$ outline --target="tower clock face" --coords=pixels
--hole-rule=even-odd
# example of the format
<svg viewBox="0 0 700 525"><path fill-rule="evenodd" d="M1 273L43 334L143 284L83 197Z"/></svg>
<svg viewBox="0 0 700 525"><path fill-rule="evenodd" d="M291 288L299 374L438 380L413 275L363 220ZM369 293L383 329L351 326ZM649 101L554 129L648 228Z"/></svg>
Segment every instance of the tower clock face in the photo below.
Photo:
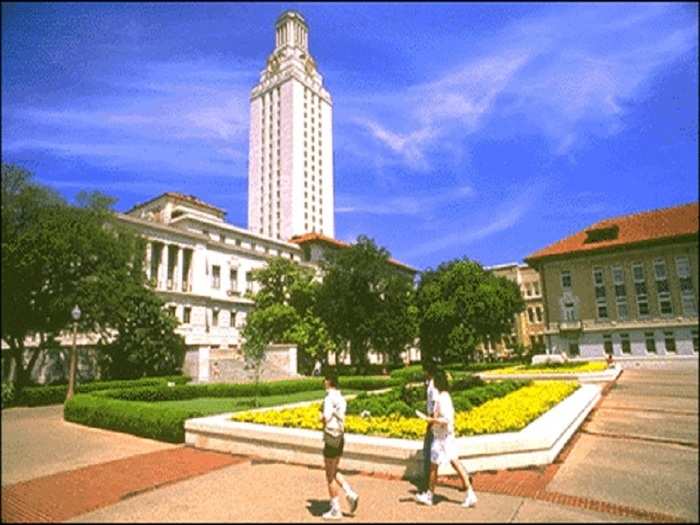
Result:
<svg viewBox="0 0 700 525"><path fill-rule="evenodd" d="M270 70L272 73L276 73L279 69L279 61L277 57L276 56L272 56L268 61L268 65Z"/></svg>

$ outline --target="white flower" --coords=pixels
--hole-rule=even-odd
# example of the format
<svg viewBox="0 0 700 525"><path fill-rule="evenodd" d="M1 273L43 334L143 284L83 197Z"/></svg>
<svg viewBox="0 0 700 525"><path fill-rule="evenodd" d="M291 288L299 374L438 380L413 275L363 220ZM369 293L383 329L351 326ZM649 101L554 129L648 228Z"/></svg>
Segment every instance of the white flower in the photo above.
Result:
<svg viewBox="0 0 700 525"><path fill-rule="evenodd" d="M371 412L367 410L363 410L360 414L361 417L364 418L369 417L371 416Z"/></svg>

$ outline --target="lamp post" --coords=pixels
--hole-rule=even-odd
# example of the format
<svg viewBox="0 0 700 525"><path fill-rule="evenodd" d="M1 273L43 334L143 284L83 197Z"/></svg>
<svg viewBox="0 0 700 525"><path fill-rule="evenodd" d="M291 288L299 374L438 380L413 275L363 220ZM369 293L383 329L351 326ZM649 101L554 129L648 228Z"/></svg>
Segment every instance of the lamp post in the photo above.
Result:
<svg viewBox="0 0 700 525"><path fill-rule="evenodd" d="M77 325L81 315L81 310L77 304L71 311L71 315L73 319L73 341L71 353L69 375L69 380L66 401L70 400L73 396L77 363L76 338L77 338Z"/></svg>

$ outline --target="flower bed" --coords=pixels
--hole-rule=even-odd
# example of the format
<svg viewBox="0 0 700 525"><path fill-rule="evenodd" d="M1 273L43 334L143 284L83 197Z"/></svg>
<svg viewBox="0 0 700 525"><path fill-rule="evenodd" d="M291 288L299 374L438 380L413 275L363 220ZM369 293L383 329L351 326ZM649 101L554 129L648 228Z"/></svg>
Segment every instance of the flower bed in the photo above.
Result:
<svg viewBox="0 0 700 525"><path fill-rule="evenodd" d="M604 361L589 361L591 362L577 363L545 364L539 365L523 365L504 368L483 373L483 375L497 375L520 374L572 374L601 372L607 369L609 365Z"/></svg>
<svg viewBox="0 0 700 525"><path fill-rule="evenodd" d="M464 436L513 431L519 430L574 392L580 386L575 382L551 381L524 386L500 398L492 399L477 407L467 411L457 412L455 422L457 436ZM345 428L347 433L352 433L410 439L421 439L425 431L425 423L417 417L406 417L397 414L365 417L349 414L346 418ZM237 413L230 418L235 421L248 422L274 426L301 428L318 430L322 427L319 419L320 403L315 403L305 407L290 409Z"/></svg>

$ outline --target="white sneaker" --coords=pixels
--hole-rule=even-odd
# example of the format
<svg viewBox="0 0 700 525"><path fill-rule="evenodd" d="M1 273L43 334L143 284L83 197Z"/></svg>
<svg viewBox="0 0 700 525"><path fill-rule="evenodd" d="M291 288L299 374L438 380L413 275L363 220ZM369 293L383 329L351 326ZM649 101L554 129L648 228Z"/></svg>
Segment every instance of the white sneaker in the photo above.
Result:
<svg viewBox="0 0 700 525"><path fill-rule="evenodd" d="M462 505L464 507L474 507L476 504L478 500L476 495L471 487L470 487L468 491L464 501Z"/></svg>
<svg viewBox="0 0 700 525"><path fill-rule="evenodd" d="M421 504L428 506L432 506L433 504L433 499L432 494L428 492L423 492L425 493L418 493L415 497L416 501Z"/></svg>
<svg viewBox="0 0 700 525"><path fill-rule="evenodd" d="M347 501L350 508L350 512L354 514L358 506L359 500L359 495L353 492L349 493L347 493L346 496Z"/></svg>
<svg viewBox="0 0 700 525"><path fill-rule="evenodd" d="M339 520L343 517L342 513L339 508L332 507L329 511L322 515L322 518L326 520Z"/></svg>

